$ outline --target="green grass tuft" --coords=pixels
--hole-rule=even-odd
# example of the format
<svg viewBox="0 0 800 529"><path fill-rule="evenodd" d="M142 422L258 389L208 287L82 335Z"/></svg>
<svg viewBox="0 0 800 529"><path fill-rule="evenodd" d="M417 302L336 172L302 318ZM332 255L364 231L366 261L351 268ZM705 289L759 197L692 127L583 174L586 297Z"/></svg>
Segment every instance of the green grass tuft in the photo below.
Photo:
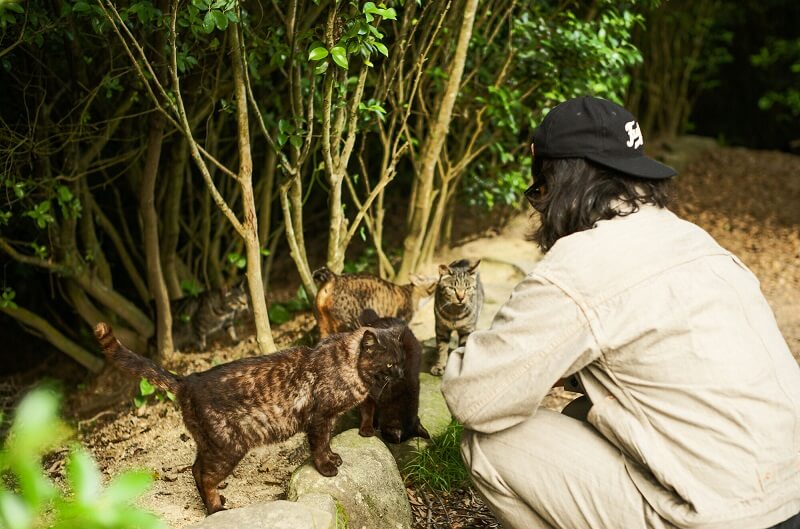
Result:
<svg viewBox="0 0 800 529"><path fill-rule="evenodd" d="M455 489L468 486L470 482L469 475L461 458L459 446L463 428L454 418L444 432L433 438L428 446L421 450L417 451L403 468L403 473L407 481L411 482L415 487L426 486L436 491L449 492Z"/></svg>
<svg viewBox="0 0 800 529"><path fill-rule="evenodd" d="M336 520L335 529L348 529L348 522L349 520L346 512L342 504L337 501L336 504Z"/></svg>

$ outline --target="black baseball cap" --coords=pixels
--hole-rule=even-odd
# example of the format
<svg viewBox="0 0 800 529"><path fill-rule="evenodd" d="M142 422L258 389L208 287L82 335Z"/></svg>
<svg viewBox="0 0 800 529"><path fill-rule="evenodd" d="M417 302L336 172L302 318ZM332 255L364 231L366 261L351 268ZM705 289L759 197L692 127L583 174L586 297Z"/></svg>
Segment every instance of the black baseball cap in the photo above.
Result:
<svg viewBox="0 0 800 529"><path fill-rule="evenodd" d="M644 155L644 142L640 127L634 116L624 108L610 101L592 96L584 96L565 101L551 110L536 129L533 138L536 169L541 167L539 158L584 158L601 165L635 177L654 179L664 179L677 175L674 169Z"/></svg>

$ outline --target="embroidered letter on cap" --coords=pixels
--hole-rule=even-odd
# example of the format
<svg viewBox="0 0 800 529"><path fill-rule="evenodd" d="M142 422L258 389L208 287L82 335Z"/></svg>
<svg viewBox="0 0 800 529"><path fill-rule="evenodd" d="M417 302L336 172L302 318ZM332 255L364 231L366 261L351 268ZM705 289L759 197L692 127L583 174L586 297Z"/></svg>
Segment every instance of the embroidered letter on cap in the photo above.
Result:
<svg viewBox="0 0 800 529"><path fill-rule="evenodd" d="M640 129L636 121L630 121L625 124L625 129L629 136L629 139L626 144L628 147L637 148L643 145L643 137Z"/></svg>

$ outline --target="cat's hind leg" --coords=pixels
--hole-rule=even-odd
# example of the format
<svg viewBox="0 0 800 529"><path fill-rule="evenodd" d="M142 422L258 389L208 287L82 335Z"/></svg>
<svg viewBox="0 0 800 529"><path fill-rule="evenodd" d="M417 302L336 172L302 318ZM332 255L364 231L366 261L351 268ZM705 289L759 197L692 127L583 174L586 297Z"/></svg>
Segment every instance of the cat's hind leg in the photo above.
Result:
<svg viewBox="0 0 800 529"><path fill-rule="evenodd" d="M198 491L209 515L225 509L223 505L225 499L219 494L218 486L225 478L229 476L244 455L234 450L216 451L198 447L198 452L192 470Z"/></svg>
<svg viewBox="0 0 800 529"><path fill-rule="evenodd" d="M312 422L307 432L313 463L318 472L324 476L331 477L338 474L338 468L342 463L342 458L330 449L330 439L336 417L320 419Z"/></svg>

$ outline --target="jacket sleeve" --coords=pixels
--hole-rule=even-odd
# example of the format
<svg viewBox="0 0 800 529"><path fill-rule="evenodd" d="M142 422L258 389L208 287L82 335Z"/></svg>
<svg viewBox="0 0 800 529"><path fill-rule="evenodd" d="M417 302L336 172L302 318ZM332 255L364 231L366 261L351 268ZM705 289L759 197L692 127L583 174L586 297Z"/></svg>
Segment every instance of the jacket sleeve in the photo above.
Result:
<svg viewBox="0 0 800 529"><path fill-rule="evenodd" d="M600 356L600 351L584 313L576 302L559 288L545 279L532 274L516 286L509 300L501 307L488 330L472 332L463 348L455 350L450 356L442 382L441 389L452 414L465 428L485 433L491 433L514 426L534 414L544 397L559 378L573 374Z"/></svg>

